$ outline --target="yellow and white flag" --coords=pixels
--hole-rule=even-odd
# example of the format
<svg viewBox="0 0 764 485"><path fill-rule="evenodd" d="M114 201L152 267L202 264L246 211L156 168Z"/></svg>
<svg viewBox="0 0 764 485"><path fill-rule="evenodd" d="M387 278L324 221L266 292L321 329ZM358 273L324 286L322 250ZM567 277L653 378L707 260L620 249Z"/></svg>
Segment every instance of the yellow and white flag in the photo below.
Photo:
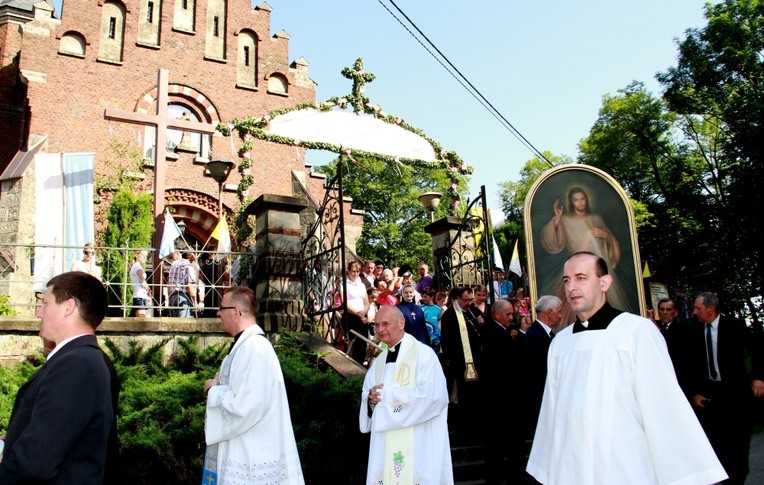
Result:
<svg viewBox="0 0 764 485"><path fill-rule="evenodd" d="M219 221L212 233L211 237L217 240L218 242L217 252L220 254L231 253L231 241L230 232L226 221L223 216Z"/></svg>
<svg viewBox="0 0 764 485"><path fill-rule="evenodd" d="M509 268L510 271L516 274L520 277L522 277L522 270L519 257L518 246L518 240L516 240Z"/></svg>

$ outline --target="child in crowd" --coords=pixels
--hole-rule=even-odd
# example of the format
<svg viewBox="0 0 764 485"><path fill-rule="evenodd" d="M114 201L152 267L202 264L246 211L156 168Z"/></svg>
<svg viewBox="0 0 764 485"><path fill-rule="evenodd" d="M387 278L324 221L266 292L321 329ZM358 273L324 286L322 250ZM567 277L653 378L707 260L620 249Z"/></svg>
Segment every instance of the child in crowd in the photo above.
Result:
<svg viewBox="0 0 764 485"><path fill-rule="evenodd" d="M439 322L442 311L440 306L435 304L436 293L433 288L426 288L421 296L421 304L429 336L429 340L430 346L434 349L436 353L440 353L440 326Z"/></svg>
<svg viewBox="0 0 764 485"><path fill-rule="evenodd" d="M381 279L376 281L375 285L378 290L377 302L380 307L386 305L396 305L398 302L398 300L392 292L388 285L386 281Z"/></svg>

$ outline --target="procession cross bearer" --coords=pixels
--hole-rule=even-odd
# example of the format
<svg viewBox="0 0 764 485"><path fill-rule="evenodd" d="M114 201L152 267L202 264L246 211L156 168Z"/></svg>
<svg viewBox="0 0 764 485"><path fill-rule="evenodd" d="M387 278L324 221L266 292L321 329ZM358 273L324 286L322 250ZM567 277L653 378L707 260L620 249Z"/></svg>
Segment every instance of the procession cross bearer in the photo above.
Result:
<svg viewBox="0 0 764 485"><path fill-rule="evenodd" d="M405 322L402 312L394 305L385 305L376 313L375 328L378 338L388 346L372 363L364 380L359 420L361 433L372 432L366 483L454 484L447 424L448 395L444 375L436 355L432 349L404 332Z"/></svg>
<svg viewBox="0 0 764 485"><path fill-rule="evenodd" d="M605 260L589 251L574 254L564 265L563 280L565 294L577 317L575 323L560 331L551 342L548 358L548 371L540 415L527 469L532 476L543 484L609 484L618 483L699 485L719 482L727 477L687 400L679 387L663 337L650 320L612 308L605 298L612 281Z"/></svg>

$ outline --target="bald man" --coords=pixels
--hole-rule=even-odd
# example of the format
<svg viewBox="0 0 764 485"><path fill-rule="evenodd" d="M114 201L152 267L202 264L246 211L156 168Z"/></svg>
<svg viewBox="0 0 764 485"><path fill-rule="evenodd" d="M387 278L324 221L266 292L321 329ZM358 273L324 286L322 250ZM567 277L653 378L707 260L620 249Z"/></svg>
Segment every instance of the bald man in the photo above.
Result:
<svg viewBox="0 0 764 485"><path fill-rule="evenodd" d="M663 337L650 320L612 308L606 299L612 280L603 258L589 252L578 252L564 264L563 283L566 297L576 315L575 323L560 331L551 342L548 360L548 371L540 415L528 464L527 471L541 483L607 484L624 482L644 484L678 483L702 485L719 482L727 477L677 382Z"/></svg>
<svg viewBox="0 0 764 485"><path fill-rule="evenodd" d="M367 483L425 483L454 484L447 422L448 398L445 379L439 360L432 349L405 332L405 321L400 309L388 304L377 311L374 324L377 337L386 345L386 349L372 362L364 380L359 418L360 432L371 433Z"/></svg>

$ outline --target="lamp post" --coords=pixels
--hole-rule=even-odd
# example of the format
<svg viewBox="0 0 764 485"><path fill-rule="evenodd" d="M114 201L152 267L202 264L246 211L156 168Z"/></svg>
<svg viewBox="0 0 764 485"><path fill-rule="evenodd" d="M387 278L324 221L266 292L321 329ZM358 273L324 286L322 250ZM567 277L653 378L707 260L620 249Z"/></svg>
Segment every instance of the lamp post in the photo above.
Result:
<svg viewBox="0 0 764 485"><path fill-rule="evenodd" d="M430 213L430 218L431 222L434 222L434 213L438 206L442 197L442 194L437 192L428 192L419 196L418 198L420 202L423 206L426 212Z"/></svg>
<svg viewBox="0 0 764 485"><path fill-rule="evenodd" d="M226 160L211 160L205 164L206 171L219 185L219 203L218 212L219 218L222 218L222 207L223 203L222 199L223 189L223 184L227 179L232 169L235 165L234 161Z"/></svg>

